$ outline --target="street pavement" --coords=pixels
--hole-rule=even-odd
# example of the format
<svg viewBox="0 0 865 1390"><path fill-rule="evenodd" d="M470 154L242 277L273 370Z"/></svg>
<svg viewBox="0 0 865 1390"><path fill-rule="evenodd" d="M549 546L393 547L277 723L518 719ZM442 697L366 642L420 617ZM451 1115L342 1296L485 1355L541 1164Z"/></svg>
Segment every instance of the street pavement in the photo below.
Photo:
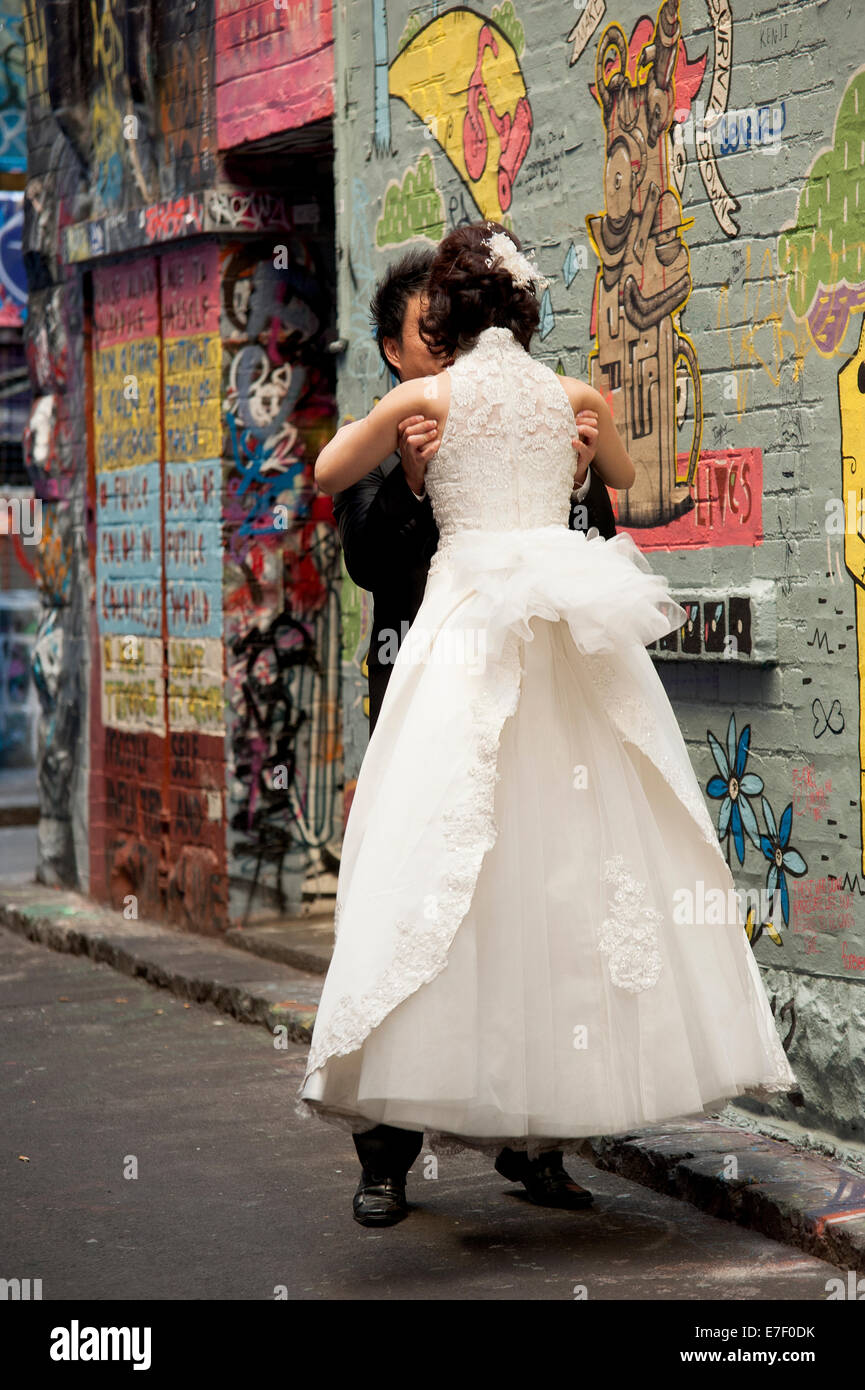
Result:
<svg viewBox="0 0 865 1390"><path fill-rule="evenodd" d="M236 1021L208 1003L190 1003L84 956L64 954L0 928L0 1020L4 1174L0 1234L0 1272L6 1278L41 1278L44 1300L273 1300L284 1290L290 1300L671 1301L826 1301L828 1280L847 1276L840 1267L582 1161L569 1162L572 1175L596 1194L593 1209L569 1214L536 1207L479 1155L440 1160L437 1175L426 1176L423 1152L408 1178L412 1215L398 1227L378 1232L354 1223L350 1204L360 1170L349 1134L296 1116L293 1107L308 1048L294 1041L280 1051L266 1028Z"/></svg>

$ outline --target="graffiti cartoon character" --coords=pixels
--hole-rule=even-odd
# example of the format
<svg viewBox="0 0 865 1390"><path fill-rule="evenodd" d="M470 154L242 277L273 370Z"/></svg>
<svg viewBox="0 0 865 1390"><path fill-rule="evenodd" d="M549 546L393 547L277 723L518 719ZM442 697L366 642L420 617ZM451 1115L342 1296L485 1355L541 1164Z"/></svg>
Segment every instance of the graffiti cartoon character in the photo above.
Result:
<svg viewBox="0 0 865 1390"><path fill-rule="evenodd" d="M681 31L677 0L664 0L650 40L636 56L633 82L629 73L630 53L623 30L614 22L604 32L597 48L595 93L602 110L606 137L604 178L606 207L602 214L587 217L588 231L601 264L596 279L592 318L597 345L591 355L592 384L608 399L637 471L635 486L619 496L618 521L623 525L646 527L665 523L694 506L689 487L697 463L702 431L701 383L694 347L682 331L677 318L691 291L688 249L680 237L683 226L681 203L670 176L670 132L676 107L674 77ZM682 419L683 382L675 376L682 363L694 386L694 426L687 479L677 479L677 396L679 423Z"/></svg>

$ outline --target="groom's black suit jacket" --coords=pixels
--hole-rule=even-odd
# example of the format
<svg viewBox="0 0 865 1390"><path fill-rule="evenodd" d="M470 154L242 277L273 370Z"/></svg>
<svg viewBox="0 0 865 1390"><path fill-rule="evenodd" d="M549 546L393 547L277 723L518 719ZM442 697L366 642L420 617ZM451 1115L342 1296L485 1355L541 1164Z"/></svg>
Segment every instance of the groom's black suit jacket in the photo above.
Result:
<svg viewBox="0 0 865 1390"><path fill-rule="evenodd" d="M392 629L399 645L416 615L424 594L430 562L438 543L438 532L428 495L419 501L409 488L398 452L393 454L374 470L345 491L333 495L333 506L349 575L358 586L373 593L373 621L368 659L369 679L370 735L374 729L392 667L392 660L380 661L381 634ZM569 524L573 530L595 526L606 539L617 533L609 493L593 469L589 489L582 502L587 520L573 499ZM396 651L392 641L385 646L385 654Z"/></svg>

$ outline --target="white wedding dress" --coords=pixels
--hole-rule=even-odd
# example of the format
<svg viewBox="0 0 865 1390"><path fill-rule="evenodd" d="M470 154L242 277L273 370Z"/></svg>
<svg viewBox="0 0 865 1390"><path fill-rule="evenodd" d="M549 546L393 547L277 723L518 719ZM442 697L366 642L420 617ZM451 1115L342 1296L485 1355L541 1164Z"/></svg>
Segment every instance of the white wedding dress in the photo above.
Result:
<svg viewBox="0 0 865 1390"><path fill-rule="evenodd" d="M428 467L427 484L440 536L420 610L399 651L359 776L345 832L337 895L335 952L323 988L297 1111L358 1132L382 1123L425 1132L431 1151L573 1148L587 1135L608 1135L714 1109L741 1093L763 1097L795 1087L735 899L726 926L676 919L676 894L734 887L673 711L645 645L682 625L686 615L626 532L608 540L568 529L574 466L572 407L555 372L531 358L507 329L491 327L450 367L451 401L440 448Z"/></svg>

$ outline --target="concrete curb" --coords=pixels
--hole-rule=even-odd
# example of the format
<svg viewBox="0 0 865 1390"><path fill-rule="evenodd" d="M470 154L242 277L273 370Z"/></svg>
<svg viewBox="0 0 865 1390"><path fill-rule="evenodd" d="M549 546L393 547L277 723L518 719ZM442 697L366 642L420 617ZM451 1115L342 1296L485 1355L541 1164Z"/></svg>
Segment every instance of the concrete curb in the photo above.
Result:
<svg viewBox="0 0 865 1390"><path fill-rule="evenodd" d="M309 1043L323 980L277 962L263 963L260 958L210 938L193 936L150 922L125 920L120 913L101 908L72 892L30 885L0 890L0 923L31 940L62 952L84 955L108 964L122 973L168 990L183 999L210 1004L241 1022L263 1025L271 1031L278 1025L284 1025L290 1040Z"/></svg>
<svg viewBox="0 0 865 1390"><path fill-rule="evenodd" d="M710 1214L741 1225L842 1267L865 1275L865 1179L859 1173L797 1149L794 1145L709 1119L695 1119L614 1138L589 1139L586 1156L599 1167L666 1194L679 1197Z"/></svg>
<svg viewBox="0 0 865 1390"><path fill-rule="evenodd" d="M327 974L332 956L334 943L333 922L333 908L307 916L281 919L273 925L260 924L230 928L223 937L227 944L266 959L277 961L303 972L323 976Z"/></svg>
<svg viewBox="0 0 865 1390"><path fill-rule="evenodd" d="M594 1166L684 1200L717 1217L740 1224L846 1269L865 1275L865 1178L851 1169L797 1149L794 1145L709 1119L694 1119L613 1138L587 1138L581 1152ZM320 975L308 973L210 938L189 935L151 922L130 921L71 892L29 885L0 888L0 923L35 942L59 951L84 955L194 1002L207 1002L239 1021L262 1025L271 1031L281 1023L293 1041L309 1043L323 981Z"/></svg>

